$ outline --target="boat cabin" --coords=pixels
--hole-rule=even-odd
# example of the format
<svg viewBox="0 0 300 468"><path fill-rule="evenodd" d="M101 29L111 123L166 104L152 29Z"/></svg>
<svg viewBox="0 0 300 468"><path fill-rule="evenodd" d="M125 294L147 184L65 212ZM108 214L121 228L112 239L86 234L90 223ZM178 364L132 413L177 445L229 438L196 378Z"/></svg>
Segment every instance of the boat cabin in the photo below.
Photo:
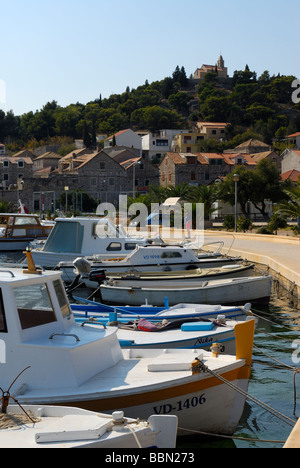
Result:
<svg viewBox="0 0 300 468"><path fill-rule="evenodd" d="M53 226L47 225L42 225L38 215L30 214L22 214L4 213L0 213L0 236L8 238L27 238L31 239L42 238L46 238L49 234Z"/></svg>
<svg viewBox="0 0 300 468"><path fill-rule="evenodd" d="M108 218L57 218L55 226L43 248L43 252L54 252L73 253L85 255L90 255L96 252L110 254L110 252L122 251L127 254L134 250L137 244L141 244L145 242L142 238L134 238L128 237L124 229L120 226L114 225Z"/></svg>
<svg viewBox="0 0 300 468"><path fill-rule="evenodd" d="M14 394L25 394L27 389L54 389L60 387L77 387L87 380L108 367L115 365L123 356L116 335L116 328L95 330L87 325L81 326L77 325L71 311L61 278L61 272L56 272L30 269L12 268L7 267L0 270L0 387L6 391L21 371L26 370L13 386Z"/></svg>

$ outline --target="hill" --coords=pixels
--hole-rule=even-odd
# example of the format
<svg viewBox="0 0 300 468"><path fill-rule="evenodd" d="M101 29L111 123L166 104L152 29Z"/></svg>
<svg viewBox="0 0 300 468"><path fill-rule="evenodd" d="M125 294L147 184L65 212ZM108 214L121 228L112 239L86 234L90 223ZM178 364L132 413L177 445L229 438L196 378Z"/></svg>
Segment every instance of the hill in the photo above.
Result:
<svg viewBox="0 0 300 468"><path fill-rule="evenodd" d="M300 104L294 104L291 98L293 90L291 86L295 76L271 76L267 70L259 77L246 66L244 71L235 71L232 78L220 80L215 72L208 73L203 80L196 82L193 78L187 79L184 67L177 67L171 76L149 84L146 80L145 84L131 90L127 88L123 94L112 94L108 99L100 97L84 105L78 102L64 107L59 106L56 101L46 103L41 110L16 117L12 111L5 113L0 110L0 140L12 151L58 139L66 141L84 138L87 132L93 145L97 133L110 135L125 128L154 131L165 128L190 128L195 120L231 123L229 132L226 136L229 141L245 133L258 135L269 145L275 136L278 140L289 134L300 130Z"/></svg>

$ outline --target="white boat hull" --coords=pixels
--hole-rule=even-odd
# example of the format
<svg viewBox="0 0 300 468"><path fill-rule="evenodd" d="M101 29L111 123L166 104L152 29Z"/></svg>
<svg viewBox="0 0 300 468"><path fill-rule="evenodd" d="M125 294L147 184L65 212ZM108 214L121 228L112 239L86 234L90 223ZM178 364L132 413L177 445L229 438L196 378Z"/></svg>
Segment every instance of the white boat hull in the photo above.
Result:
<svg viewBox="0 0 300 468"><path fill-rule="evenodd" d="M214 325L213 329L207 330L195 329L200 322L193 319L187 324L183 325L183 329L179 328L167 330L155 331L150 331L136 330L125 328L120 324L117 333L117 337L122 348L147 349L177 349L181 348L190 349L203 349L209 351L213 343L220 344L220 353L233 355L236 353L234 327L236 322L232 321L223 326ZM77 318L75 322L87 324L96 328L102 325L101 323L85 322L84 318ZM139 326L143 326L143 323L138 319ZM188 326L192 327L192 330L184 329ZM194 320L195 326L189 324ZM150 317L149 322L154 323ZM204 322L204 327L209 322Z"/></svg>
<svg viewBox="0 0 300 468"><path fill-rule="evenodd" d="M109 415L70 407L25 405L21 407L17 405L8 406L6 415L2 415L1 422L6 425L1 425L0 442L0 448L36 448L40 449L59 448L108 448L112 449L129 448L148 448L152 447L163 448L172 448L176 447L177 429L177 418L173 416L153 415L146 421L130 418L126 418L121 414L115 414Z"/></svg>
<svg viewBox="0 0 300 468"><path fill-rule="evenodd" d="M272 276L266 276L264 277L254 277L236 278L224 280L217 280L204 282L200 281L198 285L192 284L185 284L184 287L175 286L173 287L165 285L163 286L161 282L153 287L139 287L121 286L118 284L104 284L100 286L101 295L104 302L116 304L140 305L146 302L154 306L162 306L165 302L165 298L168 298L169 305L174 305L179 303L190 302L201 304L232 304L248 302L268 302L271 294Z"/></svg>

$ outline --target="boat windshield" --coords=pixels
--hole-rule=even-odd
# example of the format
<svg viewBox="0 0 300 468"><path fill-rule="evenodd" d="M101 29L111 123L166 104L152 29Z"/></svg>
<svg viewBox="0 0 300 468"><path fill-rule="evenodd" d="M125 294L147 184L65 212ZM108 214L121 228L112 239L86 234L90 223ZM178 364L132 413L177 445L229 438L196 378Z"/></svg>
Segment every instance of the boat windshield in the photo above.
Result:
<svg viewBox="0 0 300 468"><path fill-rule="evenodd" d="M34 217L15 217L14 221L14 225L39 225L39 224L36 218ZM10 220L9 224L12 224L13 222L13 217L12 220Z"/></svg>
<svg viewBox="0 0 300 468"><path fill-rule="evenodd" d="M58 252L81 253L82 244L84 227L80 223L76 222L63 222L57 221L50 234L44 246L43 250L49 252Z"/></svg>
<svg viewBox="0 0 300 468"><path fill-rule="evenodd" d="M71 311L67 298L64 287L63 286L61 280L55 280L54 279L53 284L56 294L60 307L62 314L64 318L68 317L71 315Z"/></svg>
<svg viewBox="0 0 300 468"><path fill-rule="evenodd" d="M44 283L40 283L19 287L13 288L14 296L17 308L22 329L27 329L42 325L56 321L56 317L54 312L47 285Z"/></svg>

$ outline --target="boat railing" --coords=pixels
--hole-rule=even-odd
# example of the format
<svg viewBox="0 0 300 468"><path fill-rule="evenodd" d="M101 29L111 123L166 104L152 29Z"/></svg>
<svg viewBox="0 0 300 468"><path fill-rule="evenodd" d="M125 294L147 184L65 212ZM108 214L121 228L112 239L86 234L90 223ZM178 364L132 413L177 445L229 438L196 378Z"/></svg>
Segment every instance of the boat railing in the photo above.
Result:
<svg viewBox="0 0 300 468"><path fill-rule="evenodd" d="M74 334L58 333L54 333L48 338L51 340L56 336L72 337L75 338L76 342L79 342L80 340L78 336Z"/></svg>
<svg viewBox="0 0 300 468"><path fill-rule="evenodd" d="M10 274L14 279L15 276L13 272L9 270L0 270L0 273L5 273Z"/></svg>

